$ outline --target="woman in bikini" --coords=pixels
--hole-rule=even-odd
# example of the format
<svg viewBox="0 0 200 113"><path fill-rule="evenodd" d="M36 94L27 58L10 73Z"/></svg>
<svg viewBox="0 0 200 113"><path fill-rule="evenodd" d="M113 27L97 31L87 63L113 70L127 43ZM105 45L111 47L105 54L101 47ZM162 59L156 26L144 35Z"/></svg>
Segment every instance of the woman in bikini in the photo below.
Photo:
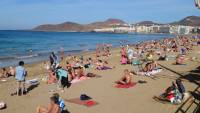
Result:
<svg viewBox="0 0 200 113"><path fill-rule="evenodd" d="M127 69L125 69L124 72L123 76L117 81L115 83L120 84L127 85L125 84L130 84L132 80L132 76L129 70Z"/></svg>

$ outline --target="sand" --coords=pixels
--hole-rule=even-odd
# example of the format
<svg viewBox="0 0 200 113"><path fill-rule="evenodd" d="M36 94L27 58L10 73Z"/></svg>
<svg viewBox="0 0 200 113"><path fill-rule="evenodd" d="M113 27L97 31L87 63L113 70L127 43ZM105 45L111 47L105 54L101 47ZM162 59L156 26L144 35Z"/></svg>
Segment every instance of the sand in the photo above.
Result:
<svg viewBox="0 0 200 113"><path fill-rule="evenodd" d="M70 103L66 103L66 109L71 113L173 113L177 110L180 105L175 105L159 103L151 98L155 95L158 95L164 91L171 83L171 82L177 78L186 76L190 74L190 71L200 66L199 61L193 61L187 60L187 66L181 66L171 65L176 60L163 61L159 61L158 63L180 74L177 74L169 70L164 68L162 72L156 75L154 79L149 77L133 75L133 81L136 82L140 80L148 82L143 84L138 83L135 87L127 89L119 89L114 87L114 81L119 79L122 75L124 69L130 69L134 68L130 65L121 66L119 61L120 59L119 49L112 50L112 55L109 59L109 66L113 66L117 67L111 70L101 71L97 71L93 69L86 70L88 72L92 72L101 76L100 78L94 78L83 81L72 85L70 88L66 89L64 93L59 92L62 98L65 99L75 98L80 96L80 94L86 94L90 96L100 104L92 107L87 107L74 104ZM6 102L8 107L5 109L0 111L2 113L35 113L36 107L39 105L47 106L49 102L49 97L52 94L48 90L53 88L55 86L48 85L44 82L40 81L40 84L32 89L26 96L10 96L11 93L14 92L15 82L14 78L11 77L5 82L0 81L0 90L1 88L0 96L0 100ZM45 76L45 72L42 66L42 62L33 64L25 65L29 73L28 79ZM199 86L192 81L184 78L184 84L188 92L189 91L192 91ZM197 47L188 55L200 59L200 53L199 55L200 48ZM193 105L192 106L189 111L190 112L197 106ZM83 56L90 56L94 53L90 53ZM196 74L200 77L199 70Z"/></svg>

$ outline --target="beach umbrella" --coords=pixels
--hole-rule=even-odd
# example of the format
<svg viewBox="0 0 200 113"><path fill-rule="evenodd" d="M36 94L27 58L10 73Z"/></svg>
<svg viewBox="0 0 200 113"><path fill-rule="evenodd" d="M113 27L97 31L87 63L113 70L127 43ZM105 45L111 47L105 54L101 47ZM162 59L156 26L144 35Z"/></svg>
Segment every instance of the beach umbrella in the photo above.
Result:
<svg viewBox="0 0 200 113"><path fill-rule="evenodd" d="M200 0L195 0L195 5L199 10L200 8Z"/></svg>

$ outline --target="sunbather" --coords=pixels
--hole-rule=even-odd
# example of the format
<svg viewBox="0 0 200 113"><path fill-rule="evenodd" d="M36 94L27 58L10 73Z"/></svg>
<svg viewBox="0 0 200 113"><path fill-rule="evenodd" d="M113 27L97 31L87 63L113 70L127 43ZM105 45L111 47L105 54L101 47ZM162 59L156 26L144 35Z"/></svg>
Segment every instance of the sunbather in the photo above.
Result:
<svg viewBox="0 0 200 113"><path fill-rule="evenodd" d="M49 77L47 83L48 84L52 84L57 82L56 76L52 68L51 70L50 68L49 73Z"/></svg>
<svg viewBox="0 0 200 113"><path fill-rule="evenodd" d="M52 96L51 98L50 96L50 104L47 109L47 107L38 106L36 110L36 113L60 113L61 110L58 103L59 101L57 97L56 96Z"/></svg>
<svg viewBox="0 0 200 113"><path fill-rule="evenodd" d="M178 65L184 65L184 56L182 55L177 55L175 64Z"/></svg>
<svg viewBox="0 0 200 113"><path fill-rule="evenodd" d="M143 69L143 72L149 72L156 68L157 66L157 65L156 61L150 61L152 62L148 62Z"/></svg>
<svg viewBox="0 0 200 113"><path fill-rule="evenodd" d="M132 80L132 76L129 70L127 69L125 69L124 72L123 76L119 79L121 80L119 80L114 83L120 84L127 85L125 84L130 84Z"/></svg>
<svg viewBox="0 0 200 113"><path fill-rule="evenodd" d="M98 60L97 65L96 63L97 67L96 69L98 70L102 70L113 69L111 67L105 66L103 61L102 60Z"/></svg>

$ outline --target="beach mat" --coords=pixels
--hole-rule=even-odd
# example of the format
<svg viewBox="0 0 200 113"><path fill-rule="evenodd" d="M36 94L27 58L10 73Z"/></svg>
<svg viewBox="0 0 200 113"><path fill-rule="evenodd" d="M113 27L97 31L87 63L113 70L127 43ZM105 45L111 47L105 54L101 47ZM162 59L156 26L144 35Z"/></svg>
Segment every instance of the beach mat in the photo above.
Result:
<svg viewBox="0 0 200 113"><path fill-rule="evenodd" d="M125 88L125 89L133 87L138 83L132 83L130 84L125 85L119 84L115 85L116 88Z"/></svg>
<svg viewBox="0 0 200 113"><path fill-rule="evenodd" d="M72 103L85 106L87 107L91 107L99 104L98 103L98 102L95 101L90 99L91 100L80 100L80 98L74 98L72 99L65 99L66 102Z"/></svg>

